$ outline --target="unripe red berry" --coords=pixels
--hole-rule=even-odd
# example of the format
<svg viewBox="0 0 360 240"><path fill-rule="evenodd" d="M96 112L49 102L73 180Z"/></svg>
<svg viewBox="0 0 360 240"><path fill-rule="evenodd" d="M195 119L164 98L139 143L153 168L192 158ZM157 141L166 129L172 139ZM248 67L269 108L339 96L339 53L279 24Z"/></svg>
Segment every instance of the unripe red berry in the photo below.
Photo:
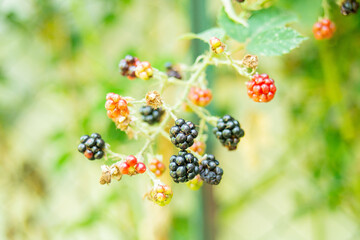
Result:
<svg viewBox="0 0 360 240"><path fill-rule="evenodd" d="M221 41L221 40L215 37L212 37L209 41L212 51L213 51L218 54L222 53L223 51L224 53L225 48L224 44Z"/></svg>
<svg viewBox="0 0 360 240"><path fill-rule="evenodd" d="M136 172L141 174L145 172L146 171L146 167L144 163L140 162L138 162L135 166L135 168Z"/></svg>
<svg viewBox="0 0 360 240"><path fill-rule="evenodd" d="M152 159L149 163L148 168L149 166L150 171L154 173L157 177L161 176L164 172L165 171L165 167L164 163L160 161L157 159Z"/></svg>
<svg viewBox="0 0 360 240"><path fill-rule="evenodd" d="M124 175L129 174L129 167L130 167L128 163L124 162L122 162L122 164L121 162L119 166L120 172L120 173Z"/></svg>
<svg viewBox="0 0 360 240"><path fill-rule="evenodd" d="M149 200L150 200L161 206L164 206L170 203L171 199L172 199L173 193L170 187L171 186L165 185L160 184L158 185L153 187L153 188L147 195Z"/></svg>
<svg viewBox="0 0 360 240"><path fill-rule="evenodd" d="M129 112L127 101L119 95L114 93L108 93L106 96L105 109L106 107L108 117L114 120L115 119L121 116L127 118L130 112L130 110Z"/></svg>
<svg viewBox="0 0 360 240"><path fill-rule="evenodd" d="M251 80L246 83L248 91L248 96L256 102L268 102L272 100L277 90L275 86L274 80L270 78L267 74L263 74L259 75L257 72L256 74L254 74Z"/></svg>
<svg viewBox="0 0 360 240"><path fill-rule="evenodd" d="M138 64L135 70L135 75L140 78L144 80L149 80L153 75L153 70L150 63L146 61L145 61Z"/></svg>
<svg viewBox="0 0 360 240"><path fill-rule="evenodd" d="M325 18L317 22L313 25L313 32L316 39L319 40L326 39L330 39L333 35L336 29L335 24L331 21L328 19Z"/></svg>
<svg viewBox="0 0 360 240"><path fill-rule="evenodd" d="M212 95L211 90L207 89L203 89L196 87L192 87L189 93L188 97L191 102L198 106L204 107L210 103L212 99Z"/></svg>
<svg viewBox="0 0 360 240"><path fill-rule="evenodd" d="M131 155L130 155L126 157L126 162L130 167L135 166L135 165L137 162L137 158L135 156Z"/></svg>
<svg viewBox="0 0 360 240"><path fill-rule="evenodd" d="M195 178L186 183L186 184L190 189L195 191L200 189L201 188L203 184L203 180L201 179L200 175L197 175Z"/></svg>
<svg viewBox="0 0 360 240"><path fill-rule="evenodd" d="M204 142L199 141L195 141L193 145L189 148L193 151L196 152L200 155L202 155L206 152L205 151L206 146Z"/></svg>

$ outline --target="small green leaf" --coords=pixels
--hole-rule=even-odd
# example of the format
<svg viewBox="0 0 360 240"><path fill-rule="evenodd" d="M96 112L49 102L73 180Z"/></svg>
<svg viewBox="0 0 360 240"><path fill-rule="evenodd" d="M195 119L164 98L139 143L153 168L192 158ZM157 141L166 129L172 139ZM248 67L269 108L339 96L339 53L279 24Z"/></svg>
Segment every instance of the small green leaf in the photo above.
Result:
<svg viewBox="0 0 360 240"><path fill-rule="evenodd" d="M282 27L277 27L279 28L274 28L260 33L252 38L248 45L246 47L249 52L254 54L266 56L276 56L284 54L297 47L298 47L301 42L307 38L302 36L296 31L290 28Z"/></svg>
<svg viewBox="0 0 360 240"><path fill-rule="evenodd" d="M249 27L245 27L242 25L233 21L227 14L223 8L220 12L218 19L218 23L225 31L230 37L240 42L244 42L248 39L260 33L268 30L273 28L285 26L287 24L296 21L297 17L293 14L276 8L269 8L256 11L254 11L248 22Z"/></svg>
<svg viewBox="0 0 360 240"><path fill-rule="evenodd" d="M275 8L271 7L271 8L262 9L258 11L253 12L252 16L250 17L248 21L250 27L251 34L249 35L253 36L257 35L257 34L268 30L272 28L281 27L285 26L285 25L296 21L297 20L297 16L292 13Z"/></svg>
<svg viewBox="0 0 360 240"><path fill-rule="evenodd" d="M210 38L212 37L216 37L220 39L221 40L223 40L225 35L225 31L221 28L212 28L197 34L193 33L189 33L181 36L180 38L183 39L199 39L207 43L208 43Z"/></svg>
<svg viewBox="0 0 360 240"><path fill-rule="evenodd" d="M249 28L247 28L240 24L236 23L230 19L224 10L225 9L222 9L218 18L218 24L225 30L226 34L230 36L232 38L240 42L245 42L249 35Z"/></svg>

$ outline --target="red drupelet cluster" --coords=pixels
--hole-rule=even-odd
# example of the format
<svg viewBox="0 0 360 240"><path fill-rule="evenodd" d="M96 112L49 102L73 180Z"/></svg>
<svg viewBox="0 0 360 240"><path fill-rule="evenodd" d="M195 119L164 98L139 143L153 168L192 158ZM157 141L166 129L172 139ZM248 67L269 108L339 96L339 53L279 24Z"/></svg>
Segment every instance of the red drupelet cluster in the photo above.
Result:
<svg viewBox="0 0 360 240"><path fill-rule="evenodd" d="M212 99L212 95L211 90L207 89L203 89L198 87L192 87L189 93L188 97L191 102L198 106L199 106L203 107L208 105L211 101Z"/></svg>
<svg viewBox="0 0 360 240"><path fill-rule="evenodd" d="M263 74L259 75L257 72L256 74L254 74L251 80L247 82L246 83L248 91L248 96L256 102L268 102L272 100L277 90L275 86L274 80L270 78L267 74Z"/></svg>
<svg viewBox="0 0 360 240"><path fill-rule="evenodd" d="M119 166L120 173L123 175L128 175L133 176L131 175L141 174L145 172L146 171L146 167L144 163L142 162L138 162L137 158L135 156L131 155L129 155L124 162L121 162Z"/></svg>
<svg viewBox="0 0 360 240"><path fill-rule="evenodd" d="M319 40L326 39L330 39L333 35L336 29L335 24L331 21L328 19L325 18L317 22L313 25L313 32L316 39Z"/></svg>

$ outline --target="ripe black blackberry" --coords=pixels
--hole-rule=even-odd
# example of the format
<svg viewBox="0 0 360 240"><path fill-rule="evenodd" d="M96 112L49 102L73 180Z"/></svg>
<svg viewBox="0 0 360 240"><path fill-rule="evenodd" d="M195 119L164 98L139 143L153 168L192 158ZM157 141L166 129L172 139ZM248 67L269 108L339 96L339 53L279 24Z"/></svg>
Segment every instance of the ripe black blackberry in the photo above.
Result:
<svg viewBox="0 0 360 240"><path fill-rule="evenodd" d="M340 9L341 13L346 16L352 13L356 13L358 11L359 7L359 3L355 0L346 0L342 2Z"/></svg>
<svg viewBox="0 0 360 240"><path fill-rule="evenodd" d="M140 62L137 58L130 55L127 55L125 58L120 61L119 66L120 72L123 76L127 76L130 79L135 79L136 77L135 73L136 67Z"/></svg>
<svg viewBox="0 0 360 240"><path fill-rule="evenodd" d="M100 159L104 156L104 153L105 143L100 134L96 133L94 133L89 136L90 135L84 135L80 137L80 143L78 146L78 151L84 154L84 156L88 158L89 160Z"/></svg>
<svg viewBox="0 0 360 240"><path fill-rule="evenodd" d="M184 150L185 149L192 146L194 144L194 140L198 135L198 133L195 127L195 124L190 121L184 121L186 120L180 118L175 121L175 126L171 127L170 132L170 138L172 143L177 147Z"/></svg>
<svg viewBox="0 0 360 240"><path fill-rule="evenodd" d="M173 77L178 79L182 79L182 77L180 73L175 69L173 67L171 63L169 62L165 64L167 76L169 77Z"/></svg>
<svg viewBox="0 0 360 240"><path fill-rule="evenodd" d="M218 168L219 162L215 159L214 155L208 154L207 156L206 154L206 159L202 160L199 167L201 179L205 181L206 183L214 185L218 185L220 182L222 178L223 173L223 169L219 167Z"/></svg>
<svg viewBox="0 0 360 240"><path fill-rule="evenodd" d="M170 161L169 167L170 171L170 175L176 183L182 182L186 182L192 179L198 174L199 174L199 166L198 159L191 153L189 153L185 150L180 150L178 154L179 155L175 155L171 156Z"/></svg>
<svg viewBox="0 0 360 240"><path fill-rule="evenodd" d="M161 118L164 113L164 109L160 108L155 109L149 106L142 106L140 109L140 114L142 115L142 119L143 121L148 123L148 124L152 125L156 123L160 122Z"/></svg>
<svg viewBox="0 0 360 240"><path fill-rule="evenodd" d="M240 3L241 3L245 1L246 0L235 0Z"/></svg>
<svg viewBox="0 0 360 240"><path fill-rule="evenodd" d="M237 148L237 144L240 142L240 138L244 136L244 131L241 127L238 121L233 118L229 115L225 115L217 121L217 125L213 130L213 132L222 144L224 146L228 148L228 150L234 150Z"/></svg>

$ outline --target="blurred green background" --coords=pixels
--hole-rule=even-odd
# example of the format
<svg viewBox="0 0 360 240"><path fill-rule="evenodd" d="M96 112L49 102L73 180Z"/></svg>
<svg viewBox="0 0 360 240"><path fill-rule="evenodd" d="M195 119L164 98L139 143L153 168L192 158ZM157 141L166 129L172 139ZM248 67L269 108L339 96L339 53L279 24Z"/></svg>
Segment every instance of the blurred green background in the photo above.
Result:
<svg viewBox="0 0 360 240"><path fill-rule="evenodd" d="M331 41L315 41L311 31L312 25L322 13L320 0L277 0L275 5L296 13L300 20L294 26L309 39L298 49L283 57L260 57L259 73L265 72L275 79L278 89L277 96L270 104L256 104L247 97L244 81L229 68L210 69L209 76L212 81L214 100L210 106L211 111L218 115L229 113L240 121L247 134L235 152L228 152L210 137L209 147L221 162L225 175L220 185L193 192L184 185L172 185L175 194L170 205L162 208L142 199L150 185L146 176L127 178L107 186L98 185L101 162L89 162L77 152L78 137L98 131L115 151L127 154L136 153L143 142L128 139L107 117L104 105L106 92L142 98L147 91L157 87L150 81L130 81L118 74L117 63L127 54L133 54L152 63L157 68L163 70L166 61L191 63L193 58L204 46L199 43L179 40L179 36L190 31L200 31L215 25L217 13L221 6L220 1L208 0L108 0L104 1L90 0L0 0L0 163L0 239L223 239L320 239L360 239L360 111L360 14L346 17L340 15L338 6L332 4L332 17L338 27L335 36ZM166 160L175 151L167 142L160 140L157 148ZM167 183L172 183L166 176L161 179ZM189 113L182 117L191 118ZM238 53L240 60L244 53Z"/></svg>

